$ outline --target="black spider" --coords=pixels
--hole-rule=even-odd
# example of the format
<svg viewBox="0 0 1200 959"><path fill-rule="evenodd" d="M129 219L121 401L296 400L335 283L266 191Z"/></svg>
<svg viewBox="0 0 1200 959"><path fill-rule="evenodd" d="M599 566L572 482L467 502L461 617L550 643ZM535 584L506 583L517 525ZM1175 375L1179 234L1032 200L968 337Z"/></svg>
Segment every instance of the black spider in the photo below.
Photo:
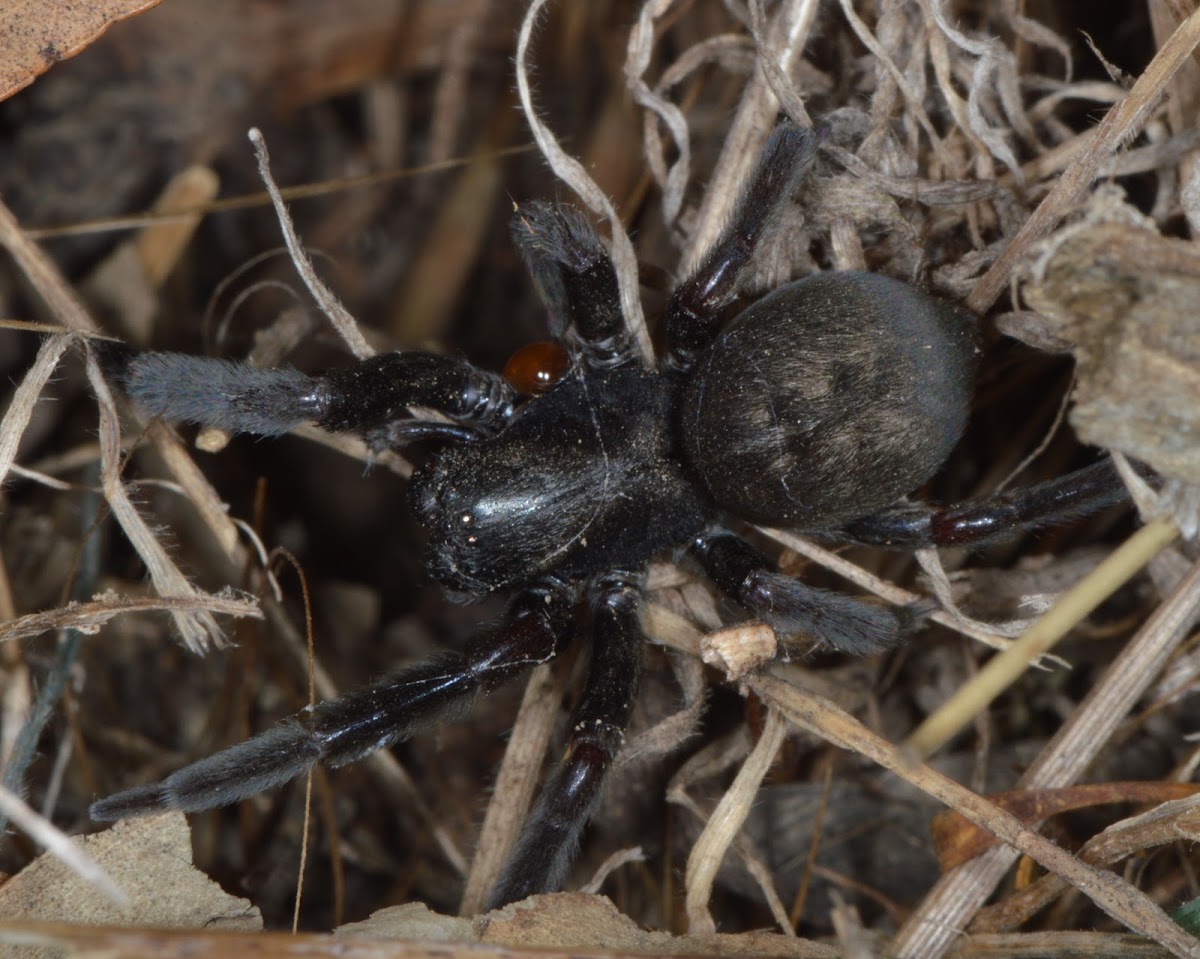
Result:
<svg viewBox="0 0 1200 959"><path fill-rule="evenodd" d="M499 589L513 593L505 618L468 645L297 714L256 737L182 769L156 784L129 789L92 805L93 818L106 821L167 808L195 811L235 802L304 773L317 763L341 767L466 707L475 696L554 656L573 637L577 597L586 596L592 641L590 669L564 759L552 774L492 897L493 906L560 887L622 739L637 687L643 635L639 625L643 573L650 559L671 549L688 553L721 591L785 636L802 633L837 650L861 654L888 648L900 639L905 615L789 579L727 526L744 521L820 534L836 540L911 548L978 541L1010 529L1063 519L1115 502L1123 495L1108 461L1055 481L943 510L898 500L933 476L956 444L967 420L976 350L972 315L895 279L859 272L825 273L784 285L722 325L721 315L770 220L814 160L816 137L787 124L775 130L726 230L695 272L678 286L667 309L667 354L656 371L644 369L622 320L614 267L584 217L560 205L532 204L519 210L514 233L566 355L557 374L534 363L547 391L524 399L505 379L456 359L420 352L386 354L317 376L199 357L108 348L106 363L124 389L147 413L242 432L278 435L303 422L362 434L377 451L423 438L443 446L411 479L410 504L430 533L427 570L448 591L475 596ZM417 418L410 408L432 409L442 416Z"/></svg>

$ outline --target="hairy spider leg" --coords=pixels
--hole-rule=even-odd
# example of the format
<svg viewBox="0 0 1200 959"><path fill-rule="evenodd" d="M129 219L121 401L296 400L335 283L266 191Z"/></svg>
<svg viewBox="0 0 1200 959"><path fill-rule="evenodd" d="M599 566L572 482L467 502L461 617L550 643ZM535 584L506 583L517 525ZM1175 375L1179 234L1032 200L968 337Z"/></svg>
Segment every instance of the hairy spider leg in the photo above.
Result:
<svg viewBox="0 0 1200 959"><path fill-rule="evenodd" d="M691 369L699 353L715 339L721 328L721 311L736 295L739 275L750 261L757 245L769 229L784 201L790 197L813 164L822 132L806 130L786 122L776 127L771 134L755 169L738 201L729 223L694 272L677 287L667 307L668 368L683 371Z"/></svg>
<svg viewBox="0 0 1200 959"><path fill-rule="evenodd" d="M1030 486L941 507L919 502L898 504L842 526L830 535L837 540L888 547L913 549L937 546L980 545L1014 533L1066 522L1127 501L1128 493L1111 458L1106 457L1096 463L1061 477Z"/></svg>
<svg viewBox="0 0 1200 959"><path fill-rule="evenodd" d="M578 209L542 201L522 204L512 219L512 235L549 315L551 334L560 339L572 329L584 363L594 369L607 369L638 362L636 346L623 318L615 269L592 225Z"/></svg>
<svg viewBox="0 0 1200 959"><path fill-rule="evenodd" d="M789 637L801 634L830 649L858 656L870 655L895 647L918 619L917 611L904 608L897 610L861 601L837 592L809 586L780 572L772 561L738 536L721 529L714 529L696 538L690 547L690 554L698 560L708 577L718 588L773 628L785 645Z"/></svg>
<svg viewBox="0 0 1200 959"><path fill-rule="evenodd" d="M293 779L320 763L336 769L465 711L478 692L486 692L510 680L530 666L552 659L573 635L574 619L571 589L558 578L548 578L521 591L512 599L501 624L478 635L465 650L447 653L300 712L255 737L181 769L159 783L129 789L92 804L90 814L95 821L108 821L170 809L193 812L231 804Z"/></svg>
<svg viewBox="0 0 1200 959"><path fill-rule="evenodd" d="M642 589L640 577L624 572L612 572L594 580L590 595L592 649L589 673L580 703L572 718L572 731L564 759L548 779L489 902L489 910L539 893L560 890L578 849L580 835L599 802L603 780L624 739L638 685L644 636L639 624Z"/></svg>
<svg viewBox="0 0 1200 959"><path fill-rule="evenodd" d="M274 436L310 421L330 431L358 433L378 452L407 437L405 424L438 422L412 419L409 407L426 408L450 418L459 430L447 430L436 424L428 427L427 433L448 433L447 438L489 434L503 427L513 415L517 395L501 377L454 358L418 351L385 353L312 376L291 368L260 369L246 362L165 352L137 352L121 344L105 342L99 347L101 362L120 387L145 413L235 432Z"/></svg>

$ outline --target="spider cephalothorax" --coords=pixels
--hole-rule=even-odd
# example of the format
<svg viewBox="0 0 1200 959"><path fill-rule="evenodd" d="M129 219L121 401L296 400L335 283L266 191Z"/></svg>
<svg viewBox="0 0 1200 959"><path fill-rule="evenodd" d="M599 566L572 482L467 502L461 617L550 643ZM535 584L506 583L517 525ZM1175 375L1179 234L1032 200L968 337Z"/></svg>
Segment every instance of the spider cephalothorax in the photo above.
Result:
<svg viewBox="0 0 1200 959"><path fill-rule="evenodd" d="M572 638L580 597L590 610L591 664L565 757L552 775L492 898L498 904L560 887L631 713L640 664L642 575L651 558L671 551L691 557L720 591L786 636L799 633L833 648L862 654L897 643L907 616L788 578L730 528L747 521L819 534L827 538L910 548L978 540L1015 526L1043 523L1106 505L1122 495L1107 462L1040 486L947 509L897 501L937 472L964 430L976 350L971 314L902 282L868 273L826 273L785 284L722 325L722 314L774 213L790 196L814 158L815 137L787 124L775 130L726 230L695 272L677 287L666 312L667 351L655 370L645 369L622 320L614 268L591 226L574 210L531 203L516 216L514 235L550 315L552 332L570 356L539 395L524 399L502 378L455 359L419 352L391 353L317 376L195 357L107 348L106 366L144 412L245 432L279 434L302 422L362 434L376 450L422 438L442 446L412 478L410 504L429 532L429 575L454 593L513 592L506 617L465 647L327 702L152 785L132 788L93 805L95 819L112 819L169 807L193 811L232 802L299 775L316 764L342 766L469 705L472 697L551 657Z"/></svg>

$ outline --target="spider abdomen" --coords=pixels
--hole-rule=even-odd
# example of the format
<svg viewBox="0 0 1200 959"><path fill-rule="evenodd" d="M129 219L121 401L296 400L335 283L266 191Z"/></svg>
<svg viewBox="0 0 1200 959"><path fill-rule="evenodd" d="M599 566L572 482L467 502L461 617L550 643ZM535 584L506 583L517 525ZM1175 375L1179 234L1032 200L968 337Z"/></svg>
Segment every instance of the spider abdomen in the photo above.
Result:
<svg viewBox="0 0 1200 959"><path fill-rule="evenodd" d="M969 410L975 355L973 318L964 310L899 281L867 272L834 272L812 276L777 289L740 314L700 358L684 392L681 406L683 447L699 481L718 506L753 522L799 529L827 529L879 510L917 487L936 472L960 438Z"/></svg>

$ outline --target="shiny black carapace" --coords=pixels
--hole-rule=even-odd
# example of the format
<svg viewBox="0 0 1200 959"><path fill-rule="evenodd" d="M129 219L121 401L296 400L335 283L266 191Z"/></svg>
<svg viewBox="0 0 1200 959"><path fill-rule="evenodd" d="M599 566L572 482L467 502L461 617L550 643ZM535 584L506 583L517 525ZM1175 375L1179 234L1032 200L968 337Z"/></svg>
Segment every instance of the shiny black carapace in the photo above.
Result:
<svg viewBox="0 0 1200 959"><path fill-rule="evenodd" d="M453 594L512 593L508 613L469 645L298 714L263 733L148 786L136 787L94 804L92 817L107 820L169 808L193 811L231 803L300 775L319 762L336 768L464 709L475 696L550 658L574 637L577 601L587 603L592 662L564 758L550 778L492 898L493 905L560 888L628 723L637 685L643 635L639 625L644 570L656 555L690 556L722 592L787 639L799 633L836 650L866 654L898 643L906 615L793 580L730 529L753 522L849 541L909 548L978 541L1020 525L1044 524L1106 505L1122 495L1107 461L1057 481L947 509L899 501L938 471L963 432L971 398L975 352L974 318L965 310L897 280L863 272L825 272L780 287L722 324L755 247L814 160L817 136L788 124L775 129L724 234L669 300L665 354L655 370L645 368L622 319L614 267L591 226L578 212L559 205L529 203L515 217L514 237L550 315L555 342L511 364L523 387L460 360L423 352L391 353L317 376L214 359L105 347L104 363L123 390L148 414L249 433L280 434L303 422L360 434L378 451L420 439L436 451L411 479L411 507L429 531L429 574Z"/></svg>

